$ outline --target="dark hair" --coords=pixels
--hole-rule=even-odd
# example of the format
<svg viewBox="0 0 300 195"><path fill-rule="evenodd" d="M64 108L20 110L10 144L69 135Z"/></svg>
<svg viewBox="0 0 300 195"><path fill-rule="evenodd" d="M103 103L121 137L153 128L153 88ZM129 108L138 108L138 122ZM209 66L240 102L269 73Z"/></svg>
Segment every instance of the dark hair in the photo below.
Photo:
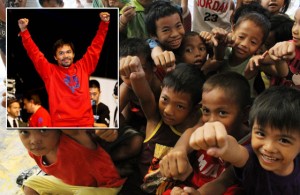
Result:
<svg viewBox="0 0 300 195"><path fill-rule="evenodd" d="M25 99L29 101L31 101L32 100L35 105L41 105L41 101L39 95L34 93L28 93L23 96L23 101Z"/></svg>
<svg viewBox="0 0 300 195"><path fill-rule="evenodd" d="M249 83L245 77L238 73L230 71L228 71L224 72L218 73L209 77L204 84L203 88L203 92L212 90L216 88L219 88L225 91L225 94L229 96L230 98L234 100L239 107L243 109L244 108L251 105L251 102L250 87Z"/></svg>
<svg viewBox="0 0 300 195"><path fill-rule="evenodd" d="M64 5L64 1L62 0L56 0L56 2L59 6L63 6ZM45 2L50 2L50 0L39 0L40 5L43 6Z"/></svg>
<svg viewBox="0 0 300 195"><path fill-rule="evenodd" d="M89 88L98 88L100 91L100 83L96 80L92 79L94 80L89 80Z"/></svg>
<svg viewBox="0 0 300 195"><path fill-rule="evenodd" d="M8 107L12 106L10 105L16 102L20 104L19 100L18 100L14 98L10 98L12 99L8 99L7 103L7 107Z"/></svg>
<svg viewBox="0 0 300 195"><path fill-rule="evenodd" d="M271 16L270 12L266 9L258 2L251 2L251 3L247 5L243 4L243 5L236 9L233 15L232 20L233 26L237 22L239 18L247 13L254 12L264 15L265 17L269 19Z"/></svg>
<svg viewBox="0 0 300 195"><path fill-rule="evenodd" d="M249 120L251 128L256 120L258 125L264 127L268 125L272 128L275 128L279 130L288 132L289 131L296 132L300 133L300 122L299 118L300 114L300 90L295 88L283 86L276 86L268 88L264 91L255 99L252 107L250 113Z"/></svg>
<svg viewBox="0 0 300 195"><path fill-rule="evenodd" d="M146 62L151 62L153 61L151 57L151 50L146 40L144 40L140 38L129 38L120 42L119 47L119 57L125 57L129 55L143 57L145 58ZM151 64L152 67L153 63L148 63L146 64Z"/></svg>
<svg viewBox="0 0 300 195"><path fill-rule="evenodd" d="M113 94L116 96L118 96L118 82L116 82L113 90Z"/></svg>
<svg viewBox="0 0 300 195"><path fill-rule="evenodd" d="M288 10L291 0L284 0L284 4L280 11L280 13L284 13Z"/></svg>
<svg viewBox="0 0 300 195"><path fill-rule="evenodd" d="M270 22L268 18L262 14L255 12L248 12L250 13L245 13L245 14L240 16L237 21L233 28L236 29L242 22L247 21L249 20L253 22L259 27L260 27L263 33L263 37L261 45L262 44L263 44L267 38L270 30L271 26Z"/></svg>
<svg viewBox="0 0 300 195"><path fill-rule="evenodd" d="M145 25L148 33L152 36L156 36L156 29L157 29L156 25L156 21L163 17L170 16L177 13L180 17L181 22L183 22L182 13L182 11L180 7L174 3L170 1L164 0L156 0L158 1L154 1L145 9L144 14L145 12Z"/></svg>
<svg viewBox="0 0 300 195"><path fill-rule="evenodd" d="M183 38L182 43L179 48L179 53L180 57L184 54L185 50L186 42L187 39L191 37L199 36L199 37L202 41L206 48L208 54L209 53L211 57L213 53L213 50L212 49L199 34L198 32L194 31L188 31L190 32L186 32Z"/></svg>
<svg viewBox="0 0 300 195"><path fill-rule="evenodd" d="M270 20L271 26L270 32L273 32L276 40L274 41L279 42L290 40L292 39L292 30L291 30L294 24L294 22L289 16L282 14L276 14L272 16L271 16Z"/></svg>
<svg viewBox="0 0 300 195"><path fill-rule="evenodd" d="M205 81L205 77L201 71L195 66L185 63L179 63L174 70L166 74L166 75L163 80L162 87L171 88L176 92L180 92L187 93L191 95L192 105L196 105L201 102L202 92L202 88Z"/></svg>
<svg viewBox="0 0 300 195"><path fill-rule="evenodd" d="M74 54L75 52L74 44L70 41L65 40L61 39L60 39L56 41L53 46L53 53L55 57L57 49L64 46L64 45L68 45L70 46L72 51L73 51Z"/></svg>

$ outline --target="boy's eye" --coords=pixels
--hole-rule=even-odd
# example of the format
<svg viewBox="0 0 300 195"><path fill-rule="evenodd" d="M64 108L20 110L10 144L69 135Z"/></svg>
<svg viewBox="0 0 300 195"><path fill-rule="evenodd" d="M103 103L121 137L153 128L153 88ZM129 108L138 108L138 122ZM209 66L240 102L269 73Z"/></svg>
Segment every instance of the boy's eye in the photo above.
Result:
<svg viewBox="0 0 300 195"><path fill-rule="evenodd" d="M209 113L209 109L205 108L202 108L202 113L204 114L208 114Z"/></svg>
<svg viewBox="0 0 300 195"><path fill-rule="evenodd" d="M179 28L183 27L182 23L178 23L176 26L178 28Z"/></svg>
<svg viewBox="0 0 300 195"><path fill-rule="evenodd" d="M227 115L227 112L223 111L220 111L219 114L222 118L223 117Z"/></svg>
<svg viewBox="0 0 300 195"><path fill-rule="evenodd" d="M28 135L30 133L26 130L19 130L19 134L24 135Z"/></svg>
<svg viewBox="0 0 300 195"><path fill-rule="evenodd" d="M255 130L254 132L256 136L257 134L257 137L263 138L265 136L264 132L263 132L259 130Z"/></svg>
<svg viewBox="0 0 300 195"><path fill-rule="evenodd" d="M45 129L38 130L42 133L46 133L48 131L46 129Z"/></svg>
<svg viewBox="0 0 300 195"><path fill-rule="evenodd" d="M252 41L251 42L253 45L257 45L257 42L256 41Z"/></svg>
<svg viewBox="0 0 300 195"><path fill-rule="evenodd" d="M206 48L204 47L200 47L199 50L202 51L206 51Z"/></svg>
<svg viewBox="0 0 300 195"><path fill-rule="evenodd" d="M192 48L187 48L186 47L185 52L190 53L194 52L193 51Z"/></svg>
<svg viewBox="0 0 300 195"><path fill-rule="evenodd" d="M181 105L177 105L177 107L179 110L183 110L184 108L185 107Z"/></svg>
<svg viewBox="0 0 300 195"><path fill-rule="evenodd" d="M285 138L280 138L279 141L284 144L291 144L292 143L289 139Z"/></svg>

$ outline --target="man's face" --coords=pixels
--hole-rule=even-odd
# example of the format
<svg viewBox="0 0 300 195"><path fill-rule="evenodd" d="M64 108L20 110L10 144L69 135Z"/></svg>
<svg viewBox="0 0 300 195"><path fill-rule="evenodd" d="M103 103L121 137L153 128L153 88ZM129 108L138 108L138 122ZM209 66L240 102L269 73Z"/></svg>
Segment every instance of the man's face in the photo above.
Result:
<svg viewBox="0 0 300 195"><path fill-rule="evenodd" d="M72 49L69 45L63 45L63 46L58 48L56 51L56 55L54 57L60 67L61 66L67 68L73 63L73 60L75 55Z"/></svg>
<svg viewBox="0 0 300 195"><path fill-rule="evenodd" d="M14 118L18 117L20 113L20 104L17 102L15 102L11 104L7 109L7 111L10 116Z"/></svg>
<svg viewBox="0 0 300 195"><path fill-rule="evenodd" d="M24 109L26 109L28 113L33 113L33 105L32 101L28 101L27 99L24 99L23 104L24 102Z"/></svg>
<svg viewBox="0 0 300 195"><path fill-rule="evenodd" d="M89 88L90 92L90 99L96 101L97 105L98 103L98 102L100 94L100 90L97 88Z"/></svg>

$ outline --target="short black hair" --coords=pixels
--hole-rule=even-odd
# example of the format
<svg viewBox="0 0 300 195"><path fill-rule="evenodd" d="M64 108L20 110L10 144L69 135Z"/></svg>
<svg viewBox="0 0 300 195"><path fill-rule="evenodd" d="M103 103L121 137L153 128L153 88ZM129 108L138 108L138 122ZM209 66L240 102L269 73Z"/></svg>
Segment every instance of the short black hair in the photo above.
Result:
<svg viewBox="0 0 300 195"><path fill-rule="evenodd" d="M7 107L9 107L14 103L16 102L20 104L19 100L15 98L12 98L8 99L7 103Z"/></svg>
<svg viewBox="0 0 300 195"><path fill-rule="evenodd" d="M59 6L63 6L64 5L64 1L62 0L56 0L56 2ZM39 0L40 6L41 4L42 8L45 2L49 2L51 0Z"/></svg>
<svg viewBox="0 0 300 195"><path fill-rule="evenodd" d="M156 28L156 21L163 17L170 16L177 13L180 17L181 22L183 22L182 12L181 7L172 2L167 0L157 0L155 1L154 1L146 8L144 12L145 14L145 24L147 31L148 32L150 36L154 36L158 35L156 33L157 26Z"/></svg>
<svg viewBox="0 0 300 195"><path fill-rule="evenodd" d="M263 127L270 126L271 128L275 128L282 131L289 132L296 132L300 133L300 122L299 118L300 114L300 90L292 87L280 86L273 86L263 91L260 95L255 98L254 102L250 111L249 122L252 128L255 120L259 126Z"/></svg>
<svg viewBox="0 0 300 195"><path fill-rule="evenodd" d="M100 84L97 80L91 79L93 80L89 80L89 88L98 88L100 91Z"/></svg>
<svg viewBox="0 0 300 195"><path fill-rule="evenodd" d="M23 100L25 99L29 101L30 101L32 100L35 105L41 105L41 100L38 94L34 93L29 93L31 92L27 93L23 96Z"/></svg>
<svg viewBox="0 0 300 195"><path fill-rule="evenodd" d="M276 14L272 16L271 16L270 20L271 26L270 32L273 32L276 40L276 42L280 42L290 40L292 39L292 32L291 30L294 24L294 22L289 16L282 14Z"/></svg>
<svg viewBox="0 0 300 195"><path fill-rule="evenodd" d="M55 57L56 55L57 49L64 46L65 45L69 45L71 49L73 52L74 53L75 53L75 49L74 45L71 41L62 39L60 39L56 41L53 46L53 53Z"/></svg>
<svg viewBox="0 0 300 195"><path fill-rule="evenodd" d="M214 89L219 88L225 91L225 93L235 101L238 106L242 109L248 106L251 106L251 96L250 87L249 83L245 77L238 73L231 71L224 71L226 72L217 73L209 77L204 84L203 88L203 92L208 91L210 91Z"/></svg>
<svg viewBox="0 0 300 195"><path fill-rule="evenodd" d="M192 105L196 105L200 103L202 96L202 88L205 81L205 77L201 70L200 71L197 67L190 64L184 63L179 63L174 70L166 74L166 75L163 80L162 87L170 88L174 90L176 92L182 92L187 93L191 95Z"/></svg>

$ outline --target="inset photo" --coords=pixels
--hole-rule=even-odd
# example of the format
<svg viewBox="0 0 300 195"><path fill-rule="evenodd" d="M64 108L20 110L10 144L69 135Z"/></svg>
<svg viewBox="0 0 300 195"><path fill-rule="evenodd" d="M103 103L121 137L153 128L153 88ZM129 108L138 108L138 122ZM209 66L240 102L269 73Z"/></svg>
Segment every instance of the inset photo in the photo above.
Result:
<svg viewBox="0 0 300 195"><path fill-rule="evenodd" d="M118 109L118 89L116 95L114 89L118 80L118 17L119 13L117 8L95 9L31 9L7 8L7 64L7 128L12 129L45 127L50 128L82 128L86 129L103 128L117 128L118 114L114 114Z"/></svg>

